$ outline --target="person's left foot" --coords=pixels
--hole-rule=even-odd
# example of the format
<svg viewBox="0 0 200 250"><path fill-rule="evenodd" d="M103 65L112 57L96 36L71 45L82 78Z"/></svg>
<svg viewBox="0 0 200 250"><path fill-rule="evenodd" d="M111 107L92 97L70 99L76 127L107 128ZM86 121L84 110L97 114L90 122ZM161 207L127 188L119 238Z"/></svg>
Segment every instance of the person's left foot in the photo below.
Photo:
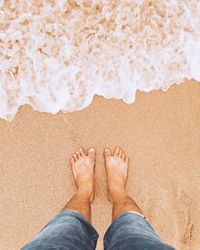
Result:
<svg viewBox="0 0 200 250"><path fill-rule="evenodd" d="M78 190L78 194L80 194L83 198L84 199L89 199L91 203L92 202L94 198L94 177L95 157L95 149L91 148L87 151L82 148L80 148L70 159L71 167L72 165L72 170L74 177Z"/></svg>

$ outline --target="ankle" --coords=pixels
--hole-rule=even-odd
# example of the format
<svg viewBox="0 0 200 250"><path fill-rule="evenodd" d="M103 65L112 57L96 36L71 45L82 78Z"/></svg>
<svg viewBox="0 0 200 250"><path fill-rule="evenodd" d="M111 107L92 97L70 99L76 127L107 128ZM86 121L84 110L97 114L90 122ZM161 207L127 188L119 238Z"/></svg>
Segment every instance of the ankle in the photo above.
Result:
<svg viewBox="0 0 200 250"><path fill-rule="evenodd" d="M109 194L112 201L114 203L122 201L127 197L127 194L124 187L113 187L115 188L110 187L109 190Z"/></svg>
<svg viewBox="0 0 200 250"><path fill-rule="evenodd" d="M85 185L82 186L82 185L78 187L77 193L77 197L78 196L83 200L90 200L93 194L93 185L87 184Z"/></svg>

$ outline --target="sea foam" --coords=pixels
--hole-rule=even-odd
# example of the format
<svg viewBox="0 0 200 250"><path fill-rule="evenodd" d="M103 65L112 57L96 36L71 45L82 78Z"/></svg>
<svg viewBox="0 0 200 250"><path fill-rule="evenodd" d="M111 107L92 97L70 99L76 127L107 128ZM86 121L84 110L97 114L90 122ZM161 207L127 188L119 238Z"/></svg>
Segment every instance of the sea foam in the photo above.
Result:
<svg viewBox="0 0 200 250"><path fill-rule="evenodd" d="M109 98L121 99L127 103L134 103L136 90L147 91L161 89L165 91L174 83L178 84L187 79L194 79L200 82L200 0L124 0L120 1L112 0L28 0L0 0L0 117L9 121L13 119L21 105L28 104L36 110L55 114L59 111L70 112L83 109L92 102L94 95L99 95Z"/></svg>

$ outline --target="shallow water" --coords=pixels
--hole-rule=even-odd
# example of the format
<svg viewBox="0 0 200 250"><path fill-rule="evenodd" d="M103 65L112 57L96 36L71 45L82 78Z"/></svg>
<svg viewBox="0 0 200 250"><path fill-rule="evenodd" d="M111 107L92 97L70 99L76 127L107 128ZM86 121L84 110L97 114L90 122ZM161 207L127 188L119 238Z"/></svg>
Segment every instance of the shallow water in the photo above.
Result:
<svg viewBox="0 0 200 250"><path fill-rule="evenodd" d="M94 95L101 95L107 98L121 99L127 103L133 103L135 99L135 94L138 89L147 92L156 89L161 89L165 91L174 83L180 83L187 79L194 79L200 82L200 0L188 0L144 1L134 0L114 1L97 1L35 0L30 1L16 0L0 0L0 117L9 121L13 119L21 105L29 104L36 110L55 114L59 111L70 112L82 109L92 102Z"/></svg>

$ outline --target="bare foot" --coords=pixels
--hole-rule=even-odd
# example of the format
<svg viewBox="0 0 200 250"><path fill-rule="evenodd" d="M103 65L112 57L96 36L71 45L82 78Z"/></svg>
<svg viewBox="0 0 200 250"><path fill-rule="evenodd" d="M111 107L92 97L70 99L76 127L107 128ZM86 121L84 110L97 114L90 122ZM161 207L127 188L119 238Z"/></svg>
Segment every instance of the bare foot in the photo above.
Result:
<svg viewBox="0 0 200 250"><path fill-rule="evenodd" d="M95 157L95 149L91 148L87 151L82 148L81 148L71 157L70 161L74 177L78 190L77 192L85 198L90 200L90 202L92 202L94 198L94 177Z"/></svg>
<svg viewBox="0 0 200 250"><path fill-rule="evenodd" d="M112 203L114 199L120 195L125 195L125 187L127 178L128 166L128 158L122 150L121 148L117 147L115 150L113 156L110 149L106 148L104 151L105 162L107 175L108 189L110 201L111 199Z"/></svg>

